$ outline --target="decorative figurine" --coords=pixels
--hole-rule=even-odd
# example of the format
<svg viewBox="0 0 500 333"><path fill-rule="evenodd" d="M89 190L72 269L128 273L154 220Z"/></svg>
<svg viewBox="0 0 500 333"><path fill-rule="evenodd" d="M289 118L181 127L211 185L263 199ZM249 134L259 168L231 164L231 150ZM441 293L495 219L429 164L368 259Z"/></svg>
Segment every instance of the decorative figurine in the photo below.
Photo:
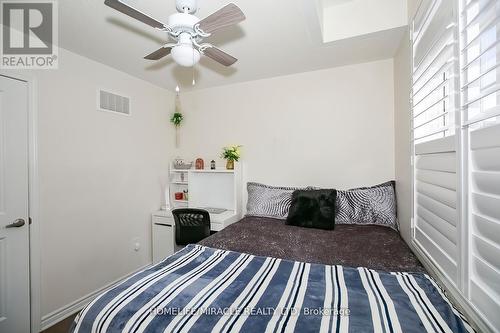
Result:
<svg viewBox="0 0 500 333"><path fill-rule="evenodd" d="M200 158L198 158L197 160L196 158L195 166L196 170L203 170L204 168L204 160Z"/></svg>
<svg viewBox="0 0 500 333"><path fill-rule="evenodd" d="M211 170L215 170L216 168L216 164L214 160L212 160L211 163Z"/></svg>

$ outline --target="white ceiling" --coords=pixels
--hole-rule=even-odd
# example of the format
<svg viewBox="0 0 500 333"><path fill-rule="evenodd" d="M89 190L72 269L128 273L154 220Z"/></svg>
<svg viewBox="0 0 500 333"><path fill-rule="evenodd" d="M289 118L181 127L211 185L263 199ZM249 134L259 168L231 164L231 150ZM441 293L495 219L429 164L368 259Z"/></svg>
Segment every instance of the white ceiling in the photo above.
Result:
<svg viewBox="0 0 500 333"><path fill-rule="evenodd" d="M247 15L247 20L240 24L215 33L208 41L240 59L233 67L226 68L204 57L195 70L197 84L196 89L309 71L350 64L389 58L393 56L405 31L402 27L325 44L323 43L317 1L309 0L233 0ZM166 35L104 5L104 0L59 0L59 41L61 47L171 90L178 84L187 89L191 89L192 70L177 66L170 57L154 62L143 60L144 56L160 47L166 40ZM129 4L147 13L165 23L169 15L175 12L175 0L123 0ZM196 16L203 18L229 2L231 0L199 0L199 10Z"/></svg>

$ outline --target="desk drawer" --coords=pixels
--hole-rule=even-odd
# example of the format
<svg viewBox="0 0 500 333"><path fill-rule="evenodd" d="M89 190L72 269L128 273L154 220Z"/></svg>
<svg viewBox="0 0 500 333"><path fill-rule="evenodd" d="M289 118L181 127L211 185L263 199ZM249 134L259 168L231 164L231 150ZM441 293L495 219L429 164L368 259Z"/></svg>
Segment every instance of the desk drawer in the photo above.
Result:
<svg viewBox="0 0 500 333"><path fill-rule="evenodd" d="M212 222L211 223L211 231L217 231L217 232L222 230L223 228L224 230L224 225L222 223Z"/></svg>

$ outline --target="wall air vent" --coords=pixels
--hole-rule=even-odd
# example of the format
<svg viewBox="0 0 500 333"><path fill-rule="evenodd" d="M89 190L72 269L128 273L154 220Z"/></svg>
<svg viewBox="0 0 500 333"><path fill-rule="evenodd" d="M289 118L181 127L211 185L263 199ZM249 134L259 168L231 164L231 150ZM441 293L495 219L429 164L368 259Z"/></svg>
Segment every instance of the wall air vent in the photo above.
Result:
<svg viewBox="0 0 500 333"><path fill-rule="evenodd" d="M130 98L122 96L103 90L98 90L98 110L102 111L111 112L124 115L130 115Z"/></svg>

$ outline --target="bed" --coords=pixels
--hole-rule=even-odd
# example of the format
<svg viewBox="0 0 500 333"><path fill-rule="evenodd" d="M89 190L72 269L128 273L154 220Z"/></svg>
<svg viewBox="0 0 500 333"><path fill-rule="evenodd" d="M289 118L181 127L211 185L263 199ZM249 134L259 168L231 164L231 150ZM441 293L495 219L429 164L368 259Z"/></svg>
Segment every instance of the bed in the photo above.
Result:
<svg viewBox="0 0 500 333"><path fill-rule="evenodd" d="M118 284L100 295L82 310L76 318L71 330L76 333L101 332L362 332L472 332L470 326L452 306L432 279L424 273L421 266L404 244L396 232L384 227L380 229L361 226L337 226L335 232L341 244L331 245L332 239L314 234L314 244L306 240L314 231L284 225L282 221L257 218L248 218L196 245L190 245L157 265L144 270ZM377 247L381 264L365 257L370 257L372 240L385 242ZM254 232L258 230L269 246L256 242ZM341 240L353 233L366 241ZM364 255L359 256L347 255L353 248ZM334 249L338 254L321 254ZM294 228L293 232L286 232L287 228ZM385 268L399 268L394 272ZM232 239L238 231L242 234ZM396 259L390 259L392 252Z"/></svg>

